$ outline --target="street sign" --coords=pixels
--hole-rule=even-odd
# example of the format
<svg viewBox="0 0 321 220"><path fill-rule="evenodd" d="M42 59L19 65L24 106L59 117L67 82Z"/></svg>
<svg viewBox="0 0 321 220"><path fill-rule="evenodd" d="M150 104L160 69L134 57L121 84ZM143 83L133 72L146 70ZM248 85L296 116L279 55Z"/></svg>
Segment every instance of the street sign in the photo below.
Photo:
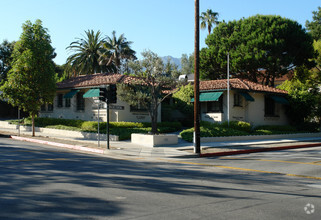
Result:
<svg viewBox="0 0 321 220"><path fill-rule="evenodd" d="M109 105L109 109L120 110L124 110L124 106L114 105Z"/></svg>

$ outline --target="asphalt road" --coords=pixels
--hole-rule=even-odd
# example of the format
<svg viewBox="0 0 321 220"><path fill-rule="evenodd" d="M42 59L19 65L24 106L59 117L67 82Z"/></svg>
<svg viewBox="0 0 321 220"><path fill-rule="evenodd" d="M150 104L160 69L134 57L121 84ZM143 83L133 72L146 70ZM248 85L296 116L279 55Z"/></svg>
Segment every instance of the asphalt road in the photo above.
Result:
<svg viewBox="0 0 321 220"><path fill-rule="evenodd" d="M29 143L16 141L0 137L0 219L181 219L321 219L321 202L320 198L321 180L321 148L306 149L217 158L181 158L142 160L138 158L114 158L91 154L85 154Z"/></svg>

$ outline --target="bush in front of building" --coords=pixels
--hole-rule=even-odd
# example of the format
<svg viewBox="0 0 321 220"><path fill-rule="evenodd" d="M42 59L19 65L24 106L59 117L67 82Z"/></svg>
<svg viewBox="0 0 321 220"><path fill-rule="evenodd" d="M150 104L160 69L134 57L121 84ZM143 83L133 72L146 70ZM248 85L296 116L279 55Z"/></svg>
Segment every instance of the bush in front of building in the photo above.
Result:
<svg viewBox="0 0 321 220"><path fill-rule="evenodd" d="M98 132L98 122L94 121L88 121L68 119L47 118L43 118L37 117L35 120L35 125L38 127L42 127L58 129L78 131L89 132ZM123 140L130 139L132 133L147 133L151 132L151 123L129 122L110 122L109 125L110 130L110 134L119 136L119 140ZM178 131L182 129L181 123L177 122L159 122L158 125L158 133L168 133ZM102 121L100 124L100 133L106 133L107 123ZM31 125L31 118L26 118L22 121L24 125ZM18 120L12 120L9 122L16 124L18 123Z"/></svg>
<svg viewBox="0 0 321 220"><path fill-rule="evenodd" d="M227 122L221 123L214 123L203 121L200 124L200 137L211 137L234 136L257 135L287 134L305 132L314 132L318 130L308 129L303 131L299 130L295 127L291 126L275 125L268 125L258 126L253 129L249 123L240 121L230 121L228 126ZM191 142L193 141L193 136L194 128L190 128L185 130L180 133L181 137L185 140Z"/></svg>
<svg viewBox="0 0 321 220"><path fill-rule="evenodd" d="M200 124L200 137L213 137L234 136L239 136L250 135L250 133L246 131L243 130L245 130L242 126L240 127L237 126L237 123L234 123L234 126L229 127L225 124L207 122L203 120ZM181 137L185 140L191 142L193 141L193 136L194 128L190 128L185 130L180 133Z"/></svg>

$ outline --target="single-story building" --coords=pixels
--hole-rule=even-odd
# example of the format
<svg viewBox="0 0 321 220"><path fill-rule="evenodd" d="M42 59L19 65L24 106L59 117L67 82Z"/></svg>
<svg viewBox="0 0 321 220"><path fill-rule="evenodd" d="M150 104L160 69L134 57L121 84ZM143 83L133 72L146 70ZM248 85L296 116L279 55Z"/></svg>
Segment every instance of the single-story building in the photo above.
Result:
<svg viewBox="0 0 321 220"><path fill-rule="evenodd" d="M227 97L227 79L220 80L200 81L200 93L201 121L218 122L228 121L228 99L229 101L229 121L245 121L250 123L254 126L261 125L285 125L289 124L288 118L285 112L286 105L288 105L287 96L287 91L282 90L241 79L235 78L229 80L229 100Z"/></svg>
<svg viewBox="0 0 321 220"><path fill-rule="evenodd" d="M57 87L56 96L52 104L42 106L39 116L42 117L58 118L73 119L78 119L92 121L97 121L99 112L99 118L103 121L107 121L106 103L100 102L99 99L99 89L107 85L120 83L124 81L129 82L131 77L119 74L108 74L96 73L98 74L87 75L83 75L76 77L57 83ZM115 122L125 121L132 122L150 122L150 116L146 110L138 106L131 106L127 103L122 101L118 98L116 104L110 104L111 108L109 112L109 120ZM161 121L161 114L159 114L158 121ZM160 106L159 111L160 113Z"/></svg>

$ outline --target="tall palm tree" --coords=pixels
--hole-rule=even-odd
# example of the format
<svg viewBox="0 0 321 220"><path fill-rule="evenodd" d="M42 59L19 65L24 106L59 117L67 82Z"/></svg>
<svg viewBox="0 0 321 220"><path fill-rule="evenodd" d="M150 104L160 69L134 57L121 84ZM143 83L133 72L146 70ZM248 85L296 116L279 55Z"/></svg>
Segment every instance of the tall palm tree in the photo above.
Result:
<svg viewBox="0 0 321 220"><path fill-rule="evenodd" d="M93 30L89 30L85 31L85 35L83 39L78 38L78 40L71 43L66 49L74 53L67 58L67 66L71 72L75 75L81 75L92 74L100 72L106 72L106 66L101 66L99 63L99 59L100 55L104 50L102 46L103 42L103 38L101 32L97 30L96 34Z"/></svg>
<svg viewBox="0 0 321 220"><path fill-rule="evenodd" d="M127 40L124 36L124 34L121 34L117 39L115 31L112 32L112 37L107 36L107 37L103 44L103 48L105 49L101 55L100 60L100 64L103 65L107 66L107 67L112 65L116 66L118 72L120 71L121 61L124 60L133 60L137 59L135 55L136 53L135 51L131 49L130 44L131 46L132 42Z"/></svg>
<svg viewBox="0 0 321 220"><path fill-rule="evenodd" d="M213 25L218 25L219 23L218 18L219 14L218 12L214 12L210 9L207 9L207 11L202 13L200 17L201 21L201 29L205 29L207 26L209 34L211 34L211 32Z"/></svg>

